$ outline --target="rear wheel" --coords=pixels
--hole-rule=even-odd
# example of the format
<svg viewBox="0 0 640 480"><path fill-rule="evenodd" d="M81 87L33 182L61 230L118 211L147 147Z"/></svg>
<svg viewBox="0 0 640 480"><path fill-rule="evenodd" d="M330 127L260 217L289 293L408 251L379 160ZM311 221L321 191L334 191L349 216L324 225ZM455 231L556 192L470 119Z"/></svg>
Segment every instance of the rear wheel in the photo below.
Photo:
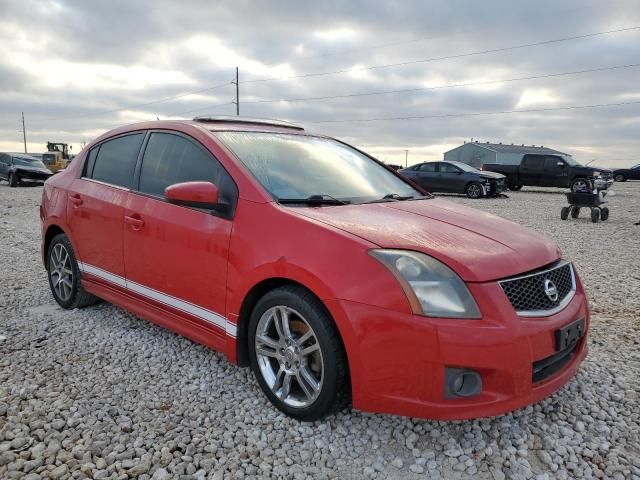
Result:
<svg viewBox="0 0 640 480"><path fill-rule="evenodd" d="M626 179L624 175L622 174L617 174L614 176L614 180L617 182L622 182L626 181Z"/></svg>
<svg viewBox="0 0 640 480"><path fill-rule="evenodd" d="M468 185L467 186L465 192L468 198L476 199L481 197L483 194L483 189L481 185L477 182L473 182Z"/></svg>
<svg viewBox="0 0 640 480"><path fill-rule="evenodd" d="M602 221L604 221L608 220L609 216L609 211L608 207L603 207L601 210L601 212L600 217Z"/></svg>
<svg viewBox="0 0 640 480"><path fill-rule="evenodd" d="M332 320L320 302L311 294L301 287L289 286L276 289L268 293L258 302L251 315L249 326L249 352L252 368L262 390L274 406L288 415L303 421L313 421L339 410L348 403L348 370L343 345Z"/></svg>
<svg viewBox="0 0 640 480"><path fill-rule="evenodd" d="M8 181L10 187L17 187L19 184L19 179L16 174L12 172L12 173L9 174Z"/></svg>
<svg viewBox="0 0 640 480"><path fill-rule="evenodd" d="M509 183L508 188L513 191L517 191L521 190L523 186L521 185L513 185Z"/></svg>
<svg viewBox="0 0 640 480"><path fill-rule="evenodd" d="M575 207L575 206L571 208L571 217L575 219L579 217L580 209L580 207Z"/></svg>
<svg viewBox="0 0 640 480"><path fill-rule="evenodd" d="M591 211L591 219L593 223L598 223L600 220L600 209L598 208L593 208Z"/></svg>
<svg viewBox="0 0 640 480"><path fill-rule="evenodd" d="M49 246L47 257L47 268L50 287L55 300L61 306L66 309L78 308L90 305L95 303L100 299L85 291L81 283L81 279L79 270L71 244L67 236L63 234L59 234L54 237Z"/></svg>
<svg viewBox="0 0 640 480"><path fill-rule="evenodd" d="M562 207L560 216L562 220L567 220L571 207L565 206L566 207Z"/></svg>

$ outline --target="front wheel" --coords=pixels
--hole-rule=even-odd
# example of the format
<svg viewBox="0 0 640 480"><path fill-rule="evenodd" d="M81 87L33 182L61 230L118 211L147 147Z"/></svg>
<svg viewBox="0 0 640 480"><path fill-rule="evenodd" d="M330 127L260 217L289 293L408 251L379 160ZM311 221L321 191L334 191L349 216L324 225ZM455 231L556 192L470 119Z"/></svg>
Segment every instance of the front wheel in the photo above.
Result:
<svg viewBox="0 0 640 480"><path fill-rule="evenodd" d="M100 299L85 291L81 283L80 273L71 243L66 235L60 233L54 237L49 246L47 257L47 269L50 288L56 302L62 307L66 309L78 308L90 305L97 302Z"/></svg>
<svg viewBox="0 0 640 480"><path fill-rule="evenodd" d="M599 208L593 208L591 211L591 219L593 223L598 223L600 220L600 215L601 213Z"/></svg>
<svg viewBox="0 0 640 480"><path fill-rule="evenodd" d="M348 403L348 371L345 352L341 340L332 320L321 303L312 294L300 287L290 286L276 289L268 293L257 303L250 318L248 342L251 365L260 387L274 406L286 414L302 421L314 421L339 410Z"/></svg>
<svg viewBox="0 0 640 480"><path fill-rule="evenodd" d="M571 208L571 216L574 220L575 219L579 217L580 210L580 207L575 207L575 206Z"/></svg>
<svg viewBox="0 0 640 480"><path fill-rule="evenodd" d="M617 182L622 182L626 181L626 179L624 175L622 174L617 174L614 176L614 180Z"/></svg>
<svg viewBox="0 0 640 480"><path fill-rule="evenodd" d="M483 189L482 187L479 183L475 182L471 182L466 188L465 192L468 198L476 199L481 197L483 194Z"/></svg>
<svg viewBox="0 0 640 480"><path fill-rule="evenodd" d="M604 221L608 220L609 216L609 208L607 207L603 207L601 210L601 212L600 217L602 221Z"/></svg>
<svg viewBox="0 0 640 480"><path fill-rule="evenodd" d="M560 214L561 220L567 220L568 217L571 209L571 207L566 206L561 208L561 216Z"/></svg>
<svg viewBox="0 0 640 480"><path fill-rule="evenodd" d="M12 172L12 173L9 174L8 181L10 187L17 187L19 184L19 179L16 174Z"/></svg>
<svg viewBox="0 0 640 480"><path fill-rule="evenodd" d="M571 190L573 193L582 192L590 192L591 188L591 183L588 179L584 178L575 178L571 184Z"/></svg>

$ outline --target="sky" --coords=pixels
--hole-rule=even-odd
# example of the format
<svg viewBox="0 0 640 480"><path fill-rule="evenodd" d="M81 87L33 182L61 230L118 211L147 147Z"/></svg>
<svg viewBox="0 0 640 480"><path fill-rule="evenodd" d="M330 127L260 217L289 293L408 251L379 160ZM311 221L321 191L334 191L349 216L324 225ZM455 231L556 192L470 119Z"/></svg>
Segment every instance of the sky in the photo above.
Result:
<svg viewBox="0 0 640 480"><path fill-rule="evenodd" d="M74 153L103 132L120 125L147 120L235 114L235 68L239 68L240 115L284 119L304 125L308 130L338 137L389 163L413 163L441 158L444 152L469 140L549 146L572 154L577 160L612 168L640 162L640 2L636 0L538 0L531 2L504 0L389 0L308 2L304 0L211 2L207 0L171 1L0 0L0 151L24 151L21 116L24 111L28 151L43 152L47 141L71 143Z"/></svg>

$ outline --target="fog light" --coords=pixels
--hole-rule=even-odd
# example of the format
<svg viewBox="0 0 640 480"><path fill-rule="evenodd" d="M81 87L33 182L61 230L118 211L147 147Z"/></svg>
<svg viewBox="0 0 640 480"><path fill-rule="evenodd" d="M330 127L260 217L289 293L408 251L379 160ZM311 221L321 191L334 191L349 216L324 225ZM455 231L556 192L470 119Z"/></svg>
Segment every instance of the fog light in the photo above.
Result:
<svg viewBox="0 0 640 480"><path fill-rule="evenodd" d="M482 389L482 379L479 373L473 370L453 368L446 368L445 372L444 393L446 398L472 397L481 393Z"/></svg>

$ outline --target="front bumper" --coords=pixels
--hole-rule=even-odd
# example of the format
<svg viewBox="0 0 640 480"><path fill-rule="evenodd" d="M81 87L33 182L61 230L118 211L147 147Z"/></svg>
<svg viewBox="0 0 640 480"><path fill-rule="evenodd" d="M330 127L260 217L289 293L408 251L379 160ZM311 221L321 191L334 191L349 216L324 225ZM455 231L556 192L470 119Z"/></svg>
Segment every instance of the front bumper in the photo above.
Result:
<svg viewBox="0 0 640 480"><path fill-rule="evenodd" d="M465 419L499 415L541 400L559 389L574 375L587 354L588 305L580 282L578 278L576 294L567 307L553 316L533 318L519 318L497 283L467 284L483 314L482 320L458 320L429 318L386 310L355 302L337 300L326 302L339 326L346 347L351 375L353 404L355 408L368 411L434 419ZM534 362L537 367L556 354L555 331L582 317L585 321L585 333L575 346L569 358L542 380L534 382ZM482 375L483 389L479 395L466 398L446 398L444 388L445 371L446 367L476 370Z"/></svg>
<svg viewBox="0 0 640 480"><path fill-rule="evenodd" d="M53 175L38 172L18 171L16 173L22 182L34 182L43 183Z"/></svg>

